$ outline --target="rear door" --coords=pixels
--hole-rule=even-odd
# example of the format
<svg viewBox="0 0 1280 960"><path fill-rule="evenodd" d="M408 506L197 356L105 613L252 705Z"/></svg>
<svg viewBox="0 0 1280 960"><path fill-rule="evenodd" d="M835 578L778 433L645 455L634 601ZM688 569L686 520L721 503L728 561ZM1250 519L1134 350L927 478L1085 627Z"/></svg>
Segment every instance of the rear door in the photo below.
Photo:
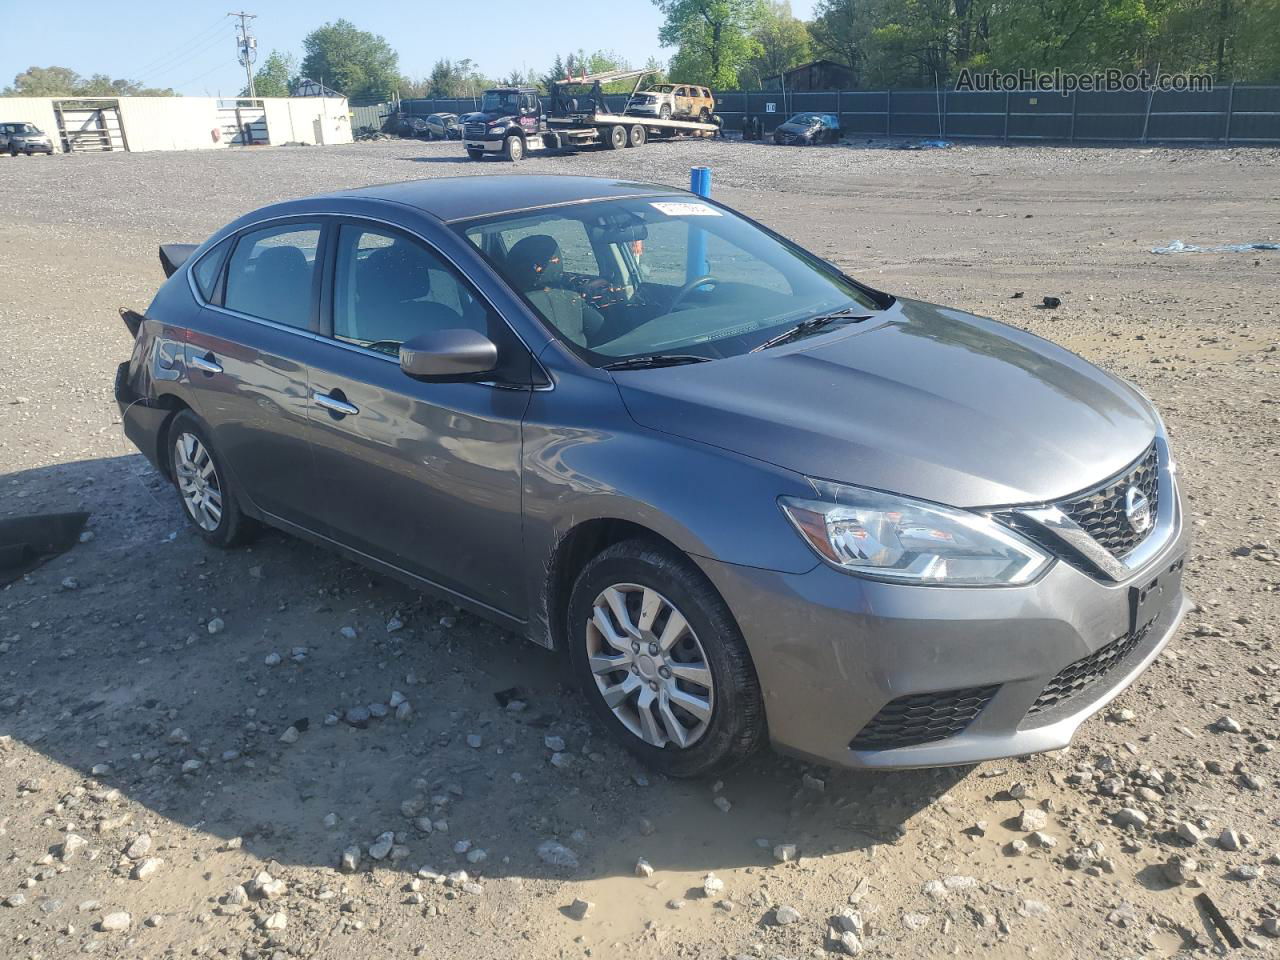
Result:
<svg viewBox="0 0 1280 960"><path fill-rule="evenodd" d="M344 545L521 619L526 615L522 578L516 563L521 543L520 455L522 418L529 402L531 356L489 304L438 251L421 240L384 225L355 219L336 221L330 246L333 267L326 283L325 314L330 334L311 368L313 442L328 526ZM488 383L425 383L404 375L398 363L399 344L430 329L474 328L496 340L509 372Z"/></svg>
<svg viewBox="0 0 1280 960"><path fill-rule="evenodd" d="M221 244L193 266L191 278L205 304L187 337L186 360L197 412L211 430L214 446L228 466L238 489L261 511L273 518L311 530L317 530L314 465L309 440L308 354L315 351L320 281L321 223L313 218L285 221L246 230Z"/></svg>

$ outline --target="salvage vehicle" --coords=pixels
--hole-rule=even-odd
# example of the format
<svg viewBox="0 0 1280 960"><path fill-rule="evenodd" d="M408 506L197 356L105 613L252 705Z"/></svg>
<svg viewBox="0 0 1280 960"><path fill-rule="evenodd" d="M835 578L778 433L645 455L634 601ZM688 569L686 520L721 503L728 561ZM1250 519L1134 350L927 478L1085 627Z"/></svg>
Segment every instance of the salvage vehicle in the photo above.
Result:
<svg viewBox="0 0 1280 960"><path fill-rule="evenodd" d="M433 113L425 118L425 131L428 139L461 139L461 126L457 115L450 113Z"/></svg>
<svg viewBox="0 0 1280 960"><path fill-rule="evenodd" d="M635 78L635 89L652 70L618 70L566 79L551 85L549 110L544 114L537 90L531 87L504 87L485 91L480 111L462 117L464 145L469 157L479 160L487 155L499 155L516 162L532 150L571 150L600 145L610 149L642 146L650 139L716 136L720 129L717 119L709 115L706 120L682 120L618 115L611 112L603 88L607 84Z"/></svg>
<svg viewBox="0 0 1280 960"><path fill-rule="evenodd" d="M1169 641L1189 605L1180 581L1189 539L1178 472L1160 416L1139 388L1024 330L876 290L725 205L665 186L583 177L488 176L408 181L274 204L239 218L200 244L161 247L166 279L145 313L122 312L135 342L114 384L126 435L171 482L194 533L220 548L243 543L264 523L325 546L562 653L591 710L641 759L672 776L697 776L728 767L765 743L830 765L887 768L962 764L1065 747L1080 724L1133 681Z"/></svg>
<svg viewBox="0 0 1280 960"><path fill-rule="evenodd" d="M838 142L841 135L839 120L834 114L803 112L796 114L774 129L773 138L775 144L798 145L807 145Z"/></svg>
<svg viewBox="0 0 1280 960"><path fill-rule="evenodd" d="M627 103L625 114L633 116L651 116L663 119L678 118L690 118L705 122L709 122L715 111L714 97L708 89L700 86L664 83L655 85L642 91L638 90L632 94Z"/></svg>
<svg viewBox="0 0 1280 960"><path fill-rule="evenodd" d="M29 156L36 153L54 154L52 139L33 124L26 122L0 122L0 151L8 151L13 157L22 154Z"/></svg>

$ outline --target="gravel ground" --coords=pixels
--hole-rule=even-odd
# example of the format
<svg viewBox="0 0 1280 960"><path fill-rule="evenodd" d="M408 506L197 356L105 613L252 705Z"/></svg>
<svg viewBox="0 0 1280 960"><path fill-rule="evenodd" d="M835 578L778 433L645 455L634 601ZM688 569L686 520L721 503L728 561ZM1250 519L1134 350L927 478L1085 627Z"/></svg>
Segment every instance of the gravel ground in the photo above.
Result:
<svg viewBox="0 0 1280 960"><path fill-rule="evenodd" d="M868 775L816 770L768 753L719 782L674 783L643 773L609 742L565 687L557 658L449 607L280 534L231 554L209 549L184 527L176 497L122 438L109 384L130 343L114 308L145 306L159 281L158 242L199 239L233 217L275 199L386 180L509 172L504 163L463 161L458 145L389 141L348 146L0 159L0 268L7 307L0 353L0 516L79 507L92 512L84 543L0 592L0 955L159 957L689 958L972 955L1162 956L1224 949L1193 898L1205 891L1252 951L1274 952L1280 920L1280 819L1277 815L1280 641L1278 253L1153 256L1153 246L1276 239L1280 151L969 147L917 153L867 146L799 149L730 142L653 144L640 151L528 159L519 172L595 173L682 185L692 164L713 166L718 196L887 290L964 308L1034 330L1141 384L1166 415L1198 530L1187 579L1198 606L1165 655L1062 753L968 769ZM525 710L503 709L493 694L517 686ZM339 717L368 704L375 718L353 726ZM1063 298L1058 310L1035 309L1045 294Z"/></svg>

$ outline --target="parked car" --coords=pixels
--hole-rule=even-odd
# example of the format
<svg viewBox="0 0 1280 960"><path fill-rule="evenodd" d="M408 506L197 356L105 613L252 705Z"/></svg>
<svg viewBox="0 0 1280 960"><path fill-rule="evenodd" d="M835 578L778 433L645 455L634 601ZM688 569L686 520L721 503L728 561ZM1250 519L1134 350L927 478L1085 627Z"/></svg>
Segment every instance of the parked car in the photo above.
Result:
<svg viewBox="0 0 1280 960"><path fill-rule="evenodd" d="M775 144L806 145L839 142L841 131L838 118L833 114L806 112L799 112L774 129L773 138Z"/></svg>
<svg viewBox="0 0 1280 960"><path fill-rule="evenodd" d="M834 766L886 768L962 764L1065 747L1080 723L1133 681L1167 643L1189 605L1180 582L1188 541L1180 483L1161 418L1141 391L1044 339L988 319L879 292L723 205L663 186L568 176L492 176L409 181L275 204L241 217L199 245L162 247L167 278L144 315L124 312L136 342L115 386L126 435L171 481L194 532L218 547L244 543L262 522L328 547L563 652L598 718L643 760L674 776L724 769L766 742Z"/></svg>
<svg viewBox="0 0 1280 960"><path fill-rule="evenodd" d="M425 126L427 139L461 139L462 129L457 115L449 113L436 113L425 117Z"/></svg>
<svg viewBox="0 0 1280 960"><path fill-rule="evenodd" d="M35 153L53 154L54 150L51 138L32 123L25 122L0 122L0 151L7 151L13 156L24 154L29 156Z"/></svg>
<svg viewBox="0 0 1280 960"><path fill-rule="evenodd" d="M407 113L395 113L389 116L386 125L387 130L401 137L414 138L427 136L429 128L426 118Z"/></svg>
<svg viewBox="0 0 1280 960"><path fill-rule="evenodd" d="M624 113L635 116L650 116L662 119L691 119L710 123L715 111L714 95L705 87L681 84L659 84L633 94L628 103Z"/></svg>

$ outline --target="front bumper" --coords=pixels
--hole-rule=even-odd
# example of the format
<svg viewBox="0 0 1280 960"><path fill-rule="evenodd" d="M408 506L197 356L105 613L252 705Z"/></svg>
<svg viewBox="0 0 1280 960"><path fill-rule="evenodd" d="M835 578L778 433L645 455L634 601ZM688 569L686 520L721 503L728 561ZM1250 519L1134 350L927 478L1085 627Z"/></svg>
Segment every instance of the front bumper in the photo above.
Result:
<svg viewBox="0 0 1280 960"><path fill-rule="evenodd" d="M1189 545L1179 500L1176 525L1161 549L1125 583L1103 582L1060 560L1032 585L1006 588L954 588L898 585L851 576L821 564L805 574L787 574L696 558L737 618L753 658L765 698L770 735L776 747L829 765L859 768L907 768L968 764L1066 747L1079 725L1118 695L1152 662L1176 631L1190 604L1181 587L1181 562ZM896 747L892 736L879 738L877 749L854 748L888 714L935 726L930 740ZM1156 601L1140 607L1143 622L1131 624L1131 589L1161 579ZM1062 698L1063 681L1100 662L1105 665L1088 685ZM929 714L937 694L956 694L941 715ZM970 711L957 724L954 704L967 705Z"/></svg>
<svg viewBox="0 0 1280 960"><path fill-rule="evenodd" d="M638 105L628 105L625 111L625 115L634 116L658 117L660 114L660 104L640 104Z"/></svg>
<svg viewBox="0 0 1280 960"><path fill-rule="evenodd" d="M27 155L31 155L35 153L43 153L52 155L54 151L51 142L11 142L14 149L19 152Z"/></svg>
<svg viewBox="0 0 1280 960"><path fill-rule="evenodd" d="M480 149L487 153L501 153L505 142L500 138L492 139L482 139L464 138L463 142L466 149Z"/></svg>

